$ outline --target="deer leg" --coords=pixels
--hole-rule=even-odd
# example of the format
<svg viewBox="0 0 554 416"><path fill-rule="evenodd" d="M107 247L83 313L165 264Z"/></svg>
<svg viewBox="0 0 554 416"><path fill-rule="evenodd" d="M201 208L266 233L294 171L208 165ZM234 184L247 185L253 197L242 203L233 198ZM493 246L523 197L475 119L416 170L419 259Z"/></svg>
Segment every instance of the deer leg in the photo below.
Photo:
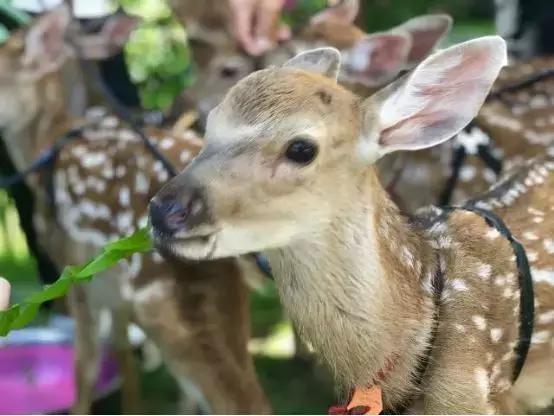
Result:
<svg viewBox="0 0 554 416"><path fill-rule="evenodd" d="M86 294L86 289L82 286L75 286L70 291L68 296L69 306L70 310L75 322L75 338L74 342L75 356L75 375L77 387L77 394L76 401L71 410L72 414L86 414L90 413L94 390L98 375L101 352L99 333L99 311L91 309Z"/></svg>
<svg viewBox="0 0 554 416"><path fill-rule="evenodd" d="M122 395L122 413L127 414L132 414L141 413L140 384L138 371L135 359L133 353L133 349L128 336L128 327L130 320L128 311L124 309L113 311L113 330L112 328L113 343L122 381L122 385L121 389Z"/></svg>

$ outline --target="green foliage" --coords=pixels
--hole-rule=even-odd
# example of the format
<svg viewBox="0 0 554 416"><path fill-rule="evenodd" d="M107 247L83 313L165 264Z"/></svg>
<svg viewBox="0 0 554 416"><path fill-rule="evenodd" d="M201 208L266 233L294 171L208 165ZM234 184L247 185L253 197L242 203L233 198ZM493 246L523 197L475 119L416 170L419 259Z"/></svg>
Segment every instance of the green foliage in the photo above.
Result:
<svg viewBox="0 0 554 416"><path fill-rule="evenodd" d="M44 286L42 290L30 295L20 304L13 305L7 310L0 313L0 336L6 336L11 330L20 328L30 323L35 316L41 304L50 300L64 296L73 284L82 283L88 281L95 275L113 266L119 261L136 253L149 251L152 247L148 228L143 228L128 237L107 244L97 256L82 265L66 267L58 280L53 284Z"/></svg>
<svg viewBox="0 0 554 416"><path fill-rule="evenodd" d="M131 78L138 86L142 104L146 109L165 109L170 106L177 95L194 80L191 65L191 58L187 44L185 31L173 17L169 8L165 3L158 0L120 0L120 4L127 13L140 17L141 21L129 40L125 48L125 54Z"/></svg>
<svg viewBox="0 0 554 416"><path fill-rule="evenodd" d="M327 5L328 0L299 0L296 5L294 9L283 13L282 20L286 23L293 28L303 24L308 21L311 16L324 9Z"/></svg>

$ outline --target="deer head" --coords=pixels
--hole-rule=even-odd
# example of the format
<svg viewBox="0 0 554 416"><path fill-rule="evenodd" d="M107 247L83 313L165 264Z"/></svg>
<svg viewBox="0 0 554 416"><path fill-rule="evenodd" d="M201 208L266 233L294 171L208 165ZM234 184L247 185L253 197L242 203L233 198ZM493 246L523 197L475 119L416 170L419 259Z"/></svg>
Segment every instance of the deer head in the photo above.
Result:
<svg viewBox="0 0 554 416"><path fill-rule="evenodd" d="M413 72L367 99L361 99L337 84L341 58L336 48L322 48L300 54L281 67L258 71L239 82L209 115L204 149L186 170L164 187L152 201L150 211L156 241L163 248L185 258L197 259L223 257L287 246L303 240L316 240L339 218L347 214L353 200L362 194L373 164L381 157L393 151L422 149L444 142L461 130L477 113L506 59L505 43L500 37L485 37L449 48L425 59Z"/></svg>
<svg viewBox="0 0 554 416"><path fill-rule="evenodd" d="M14 143L8 143L19 169L30 163L29 157L15 156L18 148L32 153L35 147L47 137L27 138L33 142L20 143L20 133L33 122L40 124L36 130L39 135L43 134L69 112L75 115L82 113L86 102L86 89L75 60L72 46L67 42L71 18L69 11L66 7L62 6L40 17L28 28L15 33L0 49L0 129L5 131L5 139ZM100 33L92 36L74 36L74 45L80 49L82 56L86 59L101 59L109 56L121 47L134 26L134 21L124 16L114 16L108 19Z"/></svg>

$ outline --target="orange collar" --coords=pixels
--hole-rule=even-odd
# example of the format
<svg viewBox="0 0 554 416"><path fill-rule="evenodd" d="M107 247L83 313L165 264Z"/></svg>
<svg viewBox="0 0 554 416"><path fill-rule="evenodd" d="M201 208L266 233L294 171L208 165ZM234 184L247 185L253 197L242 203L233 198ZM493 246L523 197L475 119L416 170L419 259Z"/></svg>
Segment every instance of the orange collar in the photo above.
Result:
<svg viewBox="0 0 554 416"><path fill-rule="evenodd" d="M347 405L343 406L334 406L328 409L328 414L333 415L377 415L381 413L383 409L382 394L382 390L378 382L383 381L390 373L394 368L399 355L395 354L392 357L387 359L385 367L378 372L373 380L373 385L361 388L359 387L354 388Z"/></svg>

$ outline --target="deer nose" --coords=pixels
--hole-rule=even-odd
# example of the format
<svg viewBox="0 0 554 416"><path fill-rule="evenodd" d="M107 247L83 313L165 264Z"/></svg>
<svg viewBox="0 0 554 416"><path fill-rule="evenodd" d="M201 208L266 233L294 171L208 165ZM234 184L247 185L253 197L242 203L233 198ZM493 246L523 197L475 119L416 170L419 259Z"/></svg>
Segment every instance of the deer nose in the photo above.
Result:
<svg viewBox="0 0 554 416"><path fill-rule="evenodd" d="M152 226L161 233L167 235L172 235L184 231L190 231L208 220L208 216L205 202L200 192L194 191L182 202L175 199L160 199L162 200L153 199L149 206L149 213Z"/></svg>

